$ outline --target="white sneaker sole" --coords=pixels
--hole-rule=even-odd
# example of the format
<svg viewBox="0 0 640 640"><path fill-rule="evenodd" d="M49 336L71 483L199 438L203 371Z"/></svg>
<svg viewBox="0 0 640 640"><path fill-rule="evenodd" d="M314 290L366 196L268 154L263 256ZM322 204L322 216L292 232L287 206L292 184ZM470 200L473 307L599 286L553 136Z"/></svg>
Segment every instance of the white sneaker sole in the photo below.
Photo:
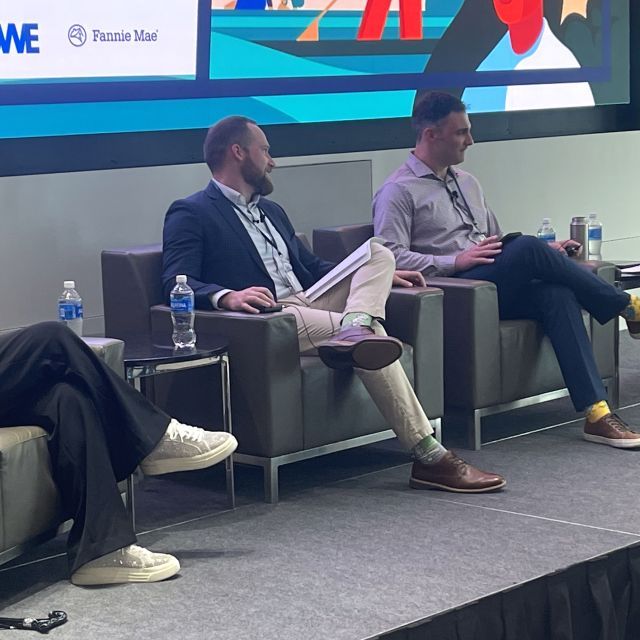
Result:
<svg viewBox="0 0 640 640"><path fill-rule="evenodd" d="M161 581L169 578L178 573L180 569L180 565L177 559L171 556L171 560L157 566L148 569L116 567L82 567L71 576L71 581L74 585L83 586L92 586L135 582L140 583L148 583Z"/></svg>
<svg viewBox="0 0 640 640"><path fill-rule="evenodd" d="M177 472L195 470L207 468L216 464L224 460L228 457L236 450L238 443L236 439L233 435L229 435L228 439L220 446L205 453L193 456L180 458L168 458L155 460L141 463L140 467L145 475L151 476Z"/></svg>
<svg viewBox="0 0 640 640"><path fill-rule="evenodd" d="M628 449L633 448L640 448L640 438L628 440L629 439L612 439L594 435L583 433L583 438L587 441L610 446L616 448Z"/></svg>

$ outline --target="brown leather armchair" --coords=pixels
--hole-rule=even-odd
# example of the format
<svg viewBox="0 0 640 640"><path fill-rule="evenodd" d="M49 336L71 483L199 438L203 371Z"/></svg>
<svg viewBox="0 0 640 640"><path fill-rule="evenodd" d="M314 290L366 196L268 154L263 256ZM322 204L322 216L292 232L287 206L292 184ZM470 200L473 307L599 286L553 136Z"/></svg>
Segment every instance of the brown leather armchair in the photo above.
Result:
<svg viewBox="0 0 640 640"><path fill-rule="evenodd" d="M233 428L240 444L234 460L263 467L266 501L276 502L278 498L278 470L281 465L394 437L357 376L350 371L335 371L324 366L316 356L300 356L294 316L287 313L256 315L223 311L197 311L195 323L198 344L206 345L208 336L224 336L229 342ZM150 245L102 252L102 271L106 335L126 340L130 336L151 335L161 343L171 339L170 309L164 303L161 287L161 245ZM392 290L387 307L386 329L405 343L406 347L401 361L422 403L438 432L443 409L442 354L442 291L428 287L417 294L403 290ZM215 425L219 407L206 372L202 370L164 376L153 382L154 401L181 419L208 426Z"/></svg>
<svg viewBox="0 0 640 640"><path fill-rule="evenodd" d="M551 344L538 323L532 320L499 321L496 286L491 282L447 277L429 278L428 285L444 290L444 354L445 410L443 425L446 434L464 434L470 448L479 449L481 445L481 420L485 416L569 395ZM585 312L584 317L591 339L597 364L610 398L610 404L615 407L617 377L616 352L616 322L612 321L603 326ZM327 260L340 260L373 234L373 224L357 224L313 230L314 253ZM612 284L615 278L615 265L601 262L586 262L585 266Z"/></svg>

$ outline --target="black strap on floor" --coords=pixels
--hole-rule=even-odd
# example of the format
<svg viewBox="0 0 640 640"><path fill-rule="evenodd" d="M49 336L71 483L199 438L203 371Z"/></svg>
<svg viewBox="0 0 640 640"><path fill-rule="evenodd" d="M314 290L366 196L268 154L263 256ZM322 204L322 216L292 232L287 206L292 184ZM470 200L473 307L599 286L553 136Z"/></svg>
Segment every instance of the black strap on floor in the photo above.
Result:
<svg viewBox="0 0 640 640"><path fill-rule="evenodd" d="M52 629L66 623L68 618L66 612L62 611L53 611L49 613L47 618L6 618L0 617L0 630L31 630L46 634Z"/></svg>

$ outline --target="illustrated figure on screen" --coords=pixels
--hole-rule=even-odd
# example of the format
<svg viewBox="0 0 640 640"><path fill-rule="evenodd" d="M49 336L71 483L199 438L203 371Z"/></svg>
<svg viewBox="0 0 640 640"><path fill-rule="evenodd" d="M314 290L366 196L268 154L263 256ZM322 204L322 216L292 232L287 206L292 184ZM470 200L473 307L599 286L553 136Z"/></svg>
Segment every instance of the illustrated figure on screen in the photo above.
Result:
<svg viewBox="0 0 640 640"><path fill-rule="evenodd" d="M391 6L391 0L367 0L357 35L357 40L381 40L384 28ZM400 39L419 40L423 38L422 25L422 0L399 0L400 34Z"/></svg>
<svg viewBox="0 0 640 640"><path fill-rule="evenodd" d="M511 70L520 71L566 69L578 69L581 65L569 48L560 41L552 31L544 15L544 0L493 0L494 9L500 21L507 26L508 31L478 67L477 71L500 71ZM594 106L594 98L588 82L557 83L517 85L494 87L467 88L462 97L472 111L492 111Z"/></svg>

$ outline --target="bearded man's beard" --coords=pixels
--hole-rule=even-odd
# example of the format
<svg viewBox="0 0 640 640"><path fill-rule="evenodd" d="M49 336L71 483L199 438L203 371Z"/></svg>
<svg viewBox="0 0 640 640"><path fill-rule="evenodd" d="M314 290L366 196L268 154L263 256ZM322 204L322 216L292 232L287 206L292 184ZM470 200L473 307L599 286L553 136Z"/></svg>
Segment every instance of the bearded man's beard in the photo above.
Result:
<svg viewBox="0 0 640 640"><path fill-rule="evenodd" d="M274 186L267 173L261 173L250 160L244 162L241 167L241 170L243 178L254 190L254 194L262 196L266 196L272 193L274 189Z"/></svg>

